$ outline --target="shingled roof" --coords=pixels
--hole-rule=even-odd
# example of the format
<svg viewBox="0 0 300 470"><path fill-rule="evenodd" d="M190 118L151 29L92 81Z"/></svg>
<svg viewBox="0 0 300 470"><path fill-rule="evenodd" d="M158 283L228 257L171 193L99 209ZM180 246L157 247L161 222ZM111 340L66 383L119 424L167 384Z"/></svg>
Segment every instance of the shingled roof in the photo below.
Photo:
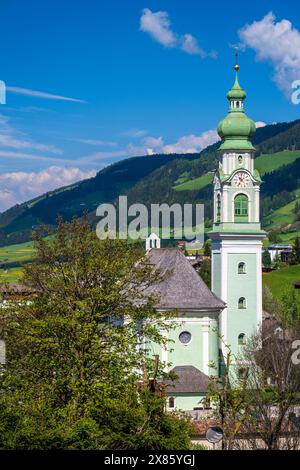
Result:
<svg viewBox="0 0 300 470"><path fill-rule="evenodd" d="M209 377L194 366L175 366L171 371L179 378L173 381L169 379L164 381L167 386L167 391L168 395L172 395L172 393L200 393L207 392L209 381Z"/></svg>
<svg viewBox="0 0 300 470"><path fill-rule="evenodd" d="M153 288L161 298L156 308L195 310L220 310L225 307L225 303L212 293L199 275L194 269L181 251L173 248L166 248L162 249L153 249L149 251L147 255L151 263L157 267L162 275L166 275L163 281Z"/></svg>

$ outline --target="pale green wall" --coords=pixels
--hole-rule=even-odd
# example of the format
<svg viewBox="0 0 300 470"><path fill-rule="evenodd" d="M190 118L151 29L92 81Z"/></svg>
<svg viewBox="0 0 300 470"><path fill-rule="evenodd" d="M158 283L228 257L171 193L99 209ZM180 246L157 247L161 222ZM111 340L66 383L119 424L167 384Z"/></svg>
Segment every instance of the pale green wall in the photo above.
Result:
<svg viewBox="0 0 300 470"><path fill-rule="evenodd" d="M208 320L210 325L208 336L209 340L208 355L208 362L216 365L216 367L210 367L208 373L214 376L218 375L219 351L219 327L218 314L210 312L197 312L195 313L188 313L176 319L177 325L169 331L168 336L171 341L168 348L168 363L170 363L169 370L177 366L193 366L203 372L204 371L203 342L203 328L208 328L202 325L203 321L207 325ZM171 386L168 390L168 395L179 397L176 400L176 409L191 410L195 407L199 406L199 400L202 400L205 395L204 393L192 394L172 394ZM191 342L184 346L179 340L179 334L184 331L189 331L192 336ZM149 355L158 354L162 360L162 347L152 342L149 346Z"/></svg>
<svg viewBox="0 0 300 470"><path fill-rule="evenodd" d="M218 319L212 319L212 322L209 333L209 358L210 362L214 364L215 367L210 367L209 370L209 375L216 376L218 375L219 367L219 323Z"/></svg>
<svg viewBox="0 0 300 470"><path fill-rule="evenodd" d="M171 390L168 391L168 396L171 396L175 398L175 409L178 410L192 410L197 407L201 406L202 401L205 399L205 393L194 394L190 394L176 393L172 394ZM168 397L167 400L167 410L171 410L168 406Z"/></svg>
<svg viewBox="0 0 300 470"><path fill-rule="evenodd" d="M162 347L158 344L154 342L149 342L146 346L146 347L148 350L150 356L158 355L161 361L162 359Z"/></svg>
<svg viewBox="0 0 300 470"><path fill-rule="evenodd" d="M212 282L213 284L212 289L215 294L219 297L221 296L221 254L219 253L214 253L212 260L213 265L212 268L213 275Z"/></svg>
<svg viewBox="0 0 300 470"><path fill-rule="evenodd" d="M245 333L247 337L251 336L257 328L257 278L256 253L241 254L228 254L228 283L227 290L228 308L227 317L228 321L227 332L227 339L233 354L239 353L238 340L238 334ZM238 274L238 265L241 261L246 263L246 274ZM238 300L241 296L246 298L246 309L238 309Z"/></svg>
<svg viewBox="0 0 300 470"><path fill-rule="evenodd" d="M170 369L176 366L192 365L202 371L204 370L203 343L203 330L202 323L204 319L209 319L210 324L209 335L208 362L213 362L214 364L218 364L219 325L217 314L208 313L204 314L196 313L194 314L187 314L185 318L182 317L178 319L178 324L168 332L169 345L168 348L168 362L171 363ZM150 343L149 348L149 354L151 355L158 354L161 360L162 358L162 347L154 343ZM187 331L191 333L192 339L190 343L185 345L180 342L179 338L180 332ZM215 375L217 370L211 367L208 374Z"/></svg>
<svg viewBox="0 0 300 470"><path fill-rule="evenodd" d="M174 330L171 330L169 334L169 338L175 342L169 345L174 350L169 352L169 360L172 364L172 366L191 365L201 370L203 368L202 339L202 330L200 322L192 323L187 320L184 324L176 326ZM192 339L190 343L184 346L178 339L180 333L185 330L190 332L192 335Z"/></svg>

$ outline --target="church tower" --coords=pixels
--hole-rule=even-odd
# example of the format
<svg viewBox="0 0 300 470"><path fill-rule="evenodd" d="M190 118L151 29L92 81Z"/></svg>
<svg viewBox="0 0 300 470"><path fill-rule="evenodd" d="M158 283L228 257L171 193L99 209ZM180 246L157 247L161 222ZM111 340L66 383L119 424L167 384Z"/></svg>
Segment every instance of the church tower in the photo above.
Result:
<svg viewBox="0 0 300 470"><path fill-rule="evenodd" d="M227 95L230 105L227 116L218 124L218 133L222 140L219 150L220 156L220 164L214 178L214 218L213 229L210 235L212 242L212 291L228 305L221 314L219 328L221 340L220 347L224 361L228 350L226 346L230 346L233 357L237 355L245 342L259 327L262 321L262 280L261 267L262 241L265 237L265 232L261 230L259 207L259 200L261 180L258 171L254 169L254 155L255 149L250 141L256 130L255 123L245 115L244 104L246 93L239 85L238 76L239 65L235 65L235 83Z"/></svg>

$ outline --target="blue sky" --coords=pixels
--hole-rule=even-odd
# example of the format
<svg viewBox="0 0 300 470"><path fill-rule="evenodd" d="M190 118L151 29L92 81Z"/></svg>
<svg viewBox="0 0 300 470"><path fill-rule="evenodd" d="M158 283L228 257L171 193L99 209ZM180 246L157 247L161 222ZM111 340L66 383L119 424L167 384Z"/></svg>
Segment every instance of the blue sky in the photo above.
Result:
<svg viewBox="0 0 300 470"><path fill-rule="evenodd" d="M233 50L229 45L240 44L240 81L248 93L246 107L248 115L256 121L268 123L298 119L300 107L292 104L289 96L292 81L300 78L300 5L294 1L271 1L263 0L219 2L200 2L196 0L129 0L111 0L107 2L96 0L75 1L67 0L33 0L26 2L19 0L1 0L1 44L0 79L5 81L7 88L6 105L0 105L0 211L17 202L23 201L43 192L91 175L108 164L128 156L156 152L197 151L214 141L216 125L228 110L225 95L233 80Z"/></svg>

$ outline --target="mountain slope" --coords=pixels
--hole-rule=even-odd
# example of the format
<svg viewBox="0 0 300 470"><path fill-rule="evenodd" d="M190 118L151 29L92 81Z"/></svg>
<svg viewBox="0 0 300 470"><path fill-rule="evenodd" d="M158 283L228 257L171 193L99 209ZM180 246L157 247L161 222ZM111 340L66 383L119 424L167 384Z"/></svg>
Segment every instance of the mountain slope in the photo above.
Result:
<svg viewBox="0 0 300 470"><path fill-rule="evenodd" d="M264 176L266 173L270 173L284 166L288 165L292 163L300 157L300 151L294 151L286 150L286 151L270 154L263 154L255 159L255 168L260 172L260 176ZM201 190L207 186L212 184L213 178L213 172L209 172L197 178L189 180L188 177L184 178L180 177L175 183L174 189L177 191L194 190Z"/></svg>
<svg viewBox="0 0 300 470"><path fill-rule="evenodd" d="M139 202L148 205L152 203L191 203L200 202L205 203L206 216L211 219L212 207L212 172L218 165L219 158L217 150L219 142L206 148L199 154L159 155L130 158L116 163L100 171L95 177L45 194L25 203L13 207L0 215L0 246L26 241L30 239L32 228L41 223L54 225L59 214L66 220L87 212L92 220L95 221L95 211L98 205L104 202L113 202L121 194L128 194L129 203ZM300 149L300 120L292 122L276 124L257 129L253 142L257 149L257 164L265 175L262 190L263 202L262 200L263 212L266 216L270 210L288 203L293 197L291 193L300 185L295 177L300 170L299 151L282 152L287 149ZM277 192L288 192L288 197L278 197ZM267 148L269 155L260 156ZM274 151L283 153L274 155Z"/></svg>
<svg viewBox="0 0 300 470"><path fill-rule="evenodd" d="M120 194L124 194L141 179L157 169L176 159L197 159L198 155L192 155L164 155L133 157L113 164L98 172L95 177L55 190L22 204L14 206L0 215L0 246L27 241L30 237L32 228L41 223L54 225L59 214L67 221L75 216L79 216L86 212L94 212L99 204L112 201Z"/></svg>
<svg viewBox="0 0 300 470"><path fill-rule="evenodd" d="M155 171L136 184L128 193L129 201L132 202L136 200L146 204L162 201L169 203L180 202L180 203L197 202L205 203L207 216L211 218L212 200L212 185L211 187L212 176L211 172L218 166L219 158L217 150L219 146L219 142L201 152L199 159L191 161L182 160L178 163L176 160L169 163L159 170ZM292 147L295 141L299 138L299 150L300 148L300 121L294 121L290 123L283 123L272 125L257 129L254 140L253 141L257 149L256 157L261 166L264 160L264 166L269 166L268 171L272 171L284 164L284 158L286 163L292 162L296 155L291 156L286 152L280 156L273 163L272 158L273 152L269 156L271 161L270 164L267 155L260 159L261 151L267 141L266 149L267 148L272 150L272 141L276 150L283 151ZM282 136L282 144L280 138Z"/></svg>

